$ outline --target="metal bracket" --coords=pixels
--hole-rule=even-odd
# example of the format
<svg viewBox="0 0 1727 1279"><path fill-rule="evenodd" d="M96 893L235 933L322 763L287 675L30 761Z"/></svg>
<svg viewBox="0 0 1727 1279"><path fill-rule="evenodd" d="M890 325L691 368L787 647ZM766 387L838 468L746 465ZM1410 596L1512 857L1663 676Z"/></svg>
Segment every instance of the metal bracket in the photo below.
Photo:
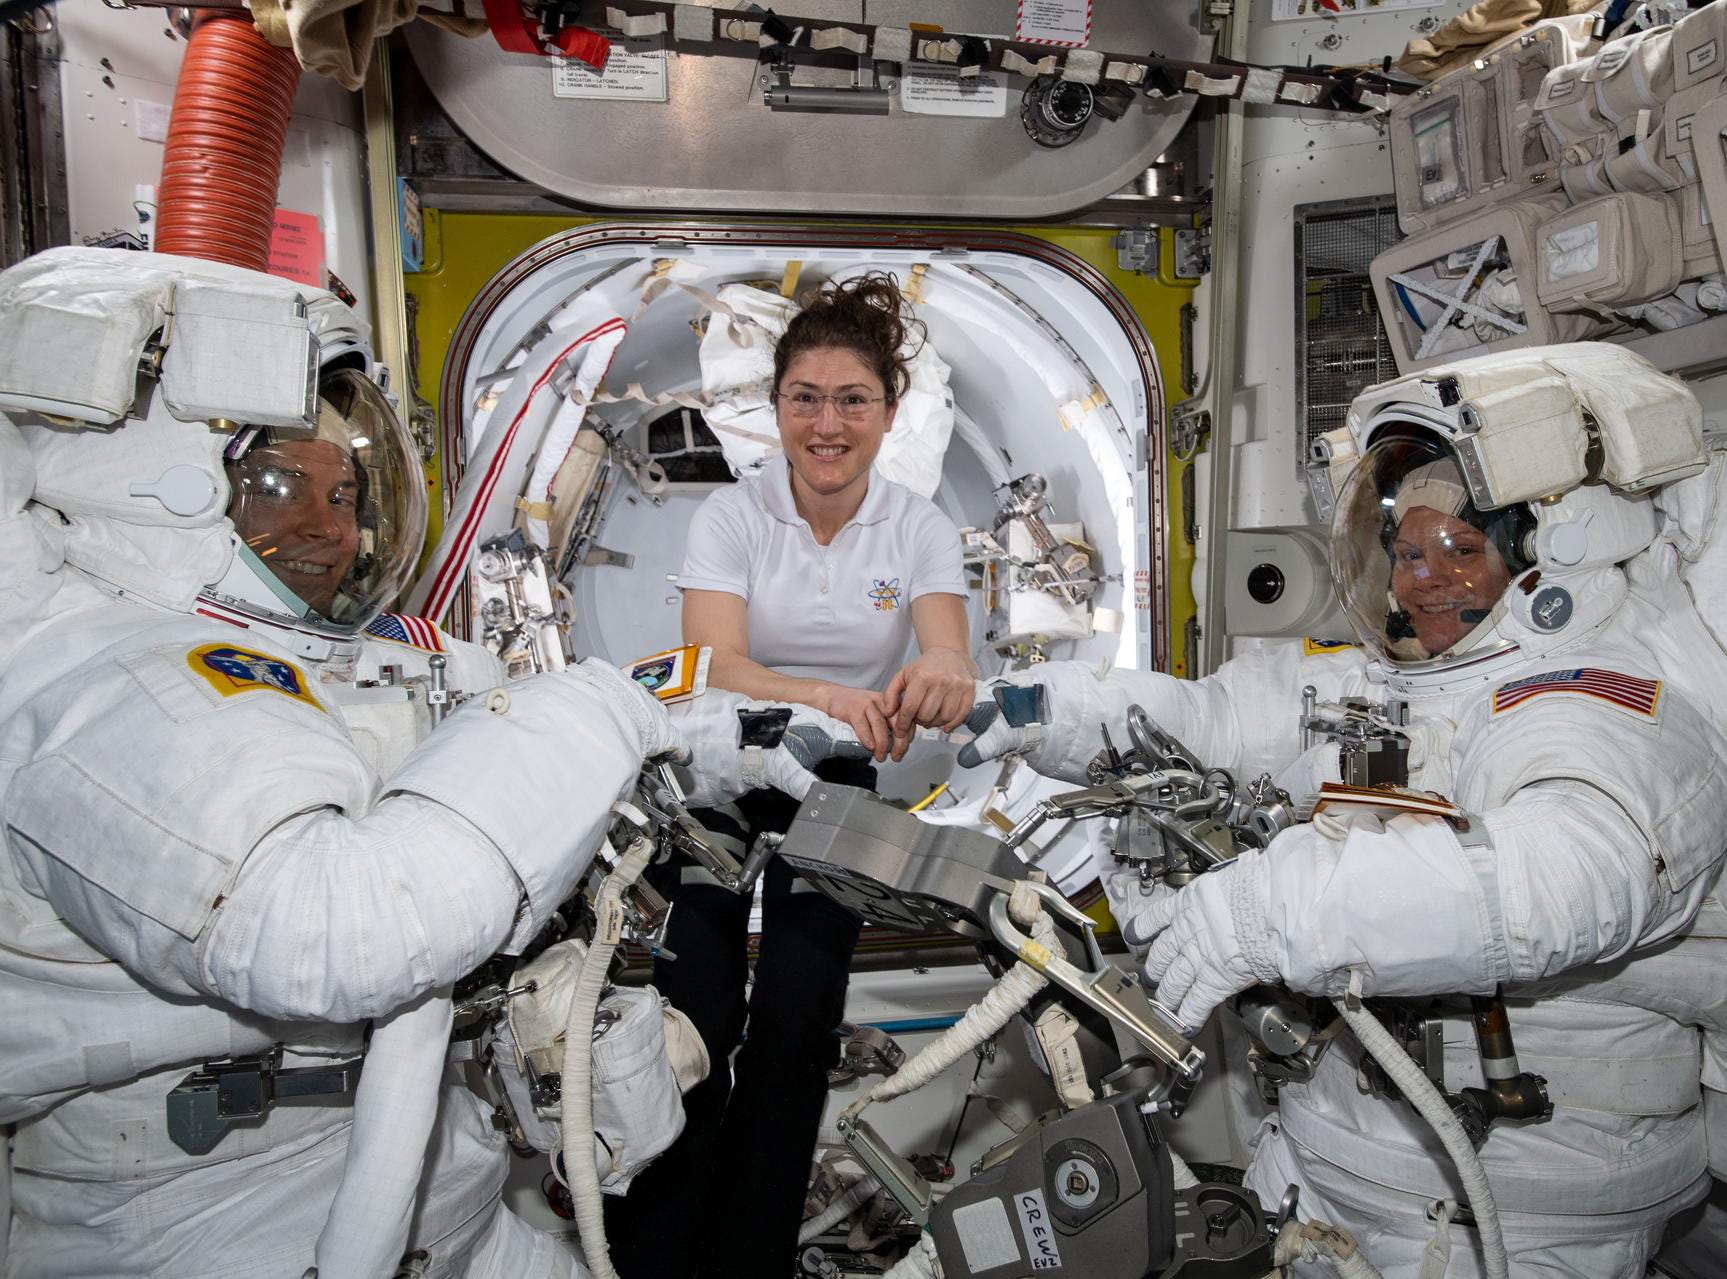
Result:
<svg viewBox="0 0 1727 1279"><path fill-rule="evenodd" d="M819 111L855 114L888 114L892 95L878 84L874 59L868 54L858 55L854 84L849 87L794 85L791 76L795 65L789 54L783 50L761 77L764 104L772 110Z"/></svg>
<svg viewBox="0 0 1727 1279"><path fill-rule="evenodd" d="M590 545L582 559L583 565L588 567L613 566L628 569L632 568L634 563L634 554L620 552L596 545Z"/></svg>
<svg viewBox="0 0 1727 1279"><path fill-rule="evenodd" d="M203 1155L215 1147L236 1123L263 1121L281 1098L341 1096L355 1091L364 1058L315 1067L281 1068L282 1050L280 1044L265 1055L226 1062L208 1063L186 1076L166 1097L167 1133L176 1146L190 1155Z"/></svg>
<svg viewBox="0 0 1727 1279"><path fill-rule="evenodd" d="M1211 228L1206 226L1191 228L1183 228L1174 230L1174 271L1177 279L1198 280L1211 271Z"/></svg>
<svg viewBox="0 0 1727 1279"><path fill-rule="evenodd" d="M1190 458L1195 454L1212 431L1212 420L1210 410L1197 401L1188 401L1173 407L1172 414L1171 448L1179 458Z"/></svg>
<svg viewBox="0 0 1727 1279"><path fill-rule="evenodd" d="M933 1193L929 1183L915 1169L909 1161L896 1154L866 1121L842 1115L836 1125L846 1145L867 1171L876 1176L884 1188L919 1226L928 1227L933 1203Z"/></svg>
<svg viewBox="0 0 1727 1279"><path fill-rule="evenodd" d="M1147 275L1156 275L1160 255L1160 231L1156 226L1126 227L1116 233L1113 242L1117 255L1118 267L1122 270Z"/></svg>

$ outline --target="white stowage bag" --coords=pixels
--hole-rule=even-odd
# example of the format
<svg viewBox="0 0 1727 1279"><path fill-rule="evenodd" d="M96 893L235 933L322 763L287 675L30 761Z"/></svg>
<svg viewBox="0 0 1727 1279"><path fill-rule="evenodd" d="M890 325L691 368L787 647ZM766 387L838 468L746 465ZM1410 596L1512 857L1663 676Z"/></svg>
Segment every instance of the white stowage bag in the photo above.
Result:
<svg viewBox="0 0 1727 1279"><path fill-rule="evenodd" d="M604 1028L593 1043L593 1089L594 1153L604 1192L622 1195L640 1170L669 1147L683 1130L682 1094L706 1077L709 1063L703 1043L686 1015L669 1006L652 987L614 988L601 999L597 1024ZM537 1112L529 1096L528 1063L540 1074L560 1071L568 1007L587 952L584 943L574 939L556 944L516 970L511 983L518 988L534 982L538 988L512 1000L498 1034L508 1055L499 1061L504 1084L530 1146L550 1154L562 1146L555 1103Z"/></svg>
<svg viewBox="0 0 1727 1279"><path fill-rule="evenodd" d="M700 347L703 398L709 402L704 414L733 472L742 476L780 453L778 430L772 401L774 346L799 308L795 301L743 283L722 285L716 296L724 308L713 310ZM875 463L875 471L928 499L939 485L943 461L954 427L954 407L948 368L928 341L914 341L901 353L909 357L911 382Z"/></svg>

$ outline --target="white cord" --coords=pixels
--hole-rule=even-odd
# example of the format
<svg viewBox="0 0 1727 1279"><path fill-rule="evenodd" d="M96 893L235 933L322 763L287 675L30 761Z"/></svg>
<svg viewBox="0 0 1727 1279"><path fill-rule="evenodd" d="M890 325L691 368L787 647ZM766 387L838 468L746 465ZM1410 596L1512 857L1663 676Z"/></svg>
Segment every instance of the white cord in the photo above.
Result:
<svg viewBox="0 0 1727 1279"><path fill-rule="evenodd" d="M572 994L566 1025L561 1074L562 1179L569 1188L583 1253L596 1279L619 1279L610 1259L606 1235L598 1169L595 1162L592 1104L592 1044L594 1020L613 955L622 937L622 894L633 884L651 859L653 844L640 837L631 844L598 891L595 907L597 927Z"/></svg>
<svg viewBox="0 0 1727 1279"><path fill-rule="evenodd" d="M1363 1009L1351 1009L1345 1000L1332 1001L1360 1042L1441 1139L1457 1170L1470 1208L1476 1220L1483 1252L1483 1270L1488 1279L1509 1279L1509 1265L1500 1222L1486 1172L1464 1128L1428 1078L1376 1018Z"/></svg>
<svg viewBox="0 0 1727 1279"><path fill-rule="evenodd" d="M1318 1222L1302 1223L1292 1218L1285 1223L1275 1243L1274 1263L1278 1268L1286 1267L1298 1260L1310 1262L1324 1261L1342 1279L1382 1279L1381 1272L1363 1256L1355 1239L1349 1232L1328 1223Z"/></svg>
<svg viewBox="0 0 1727 1279"><path fill-rule="evenodd" d="M1048 982L1049 978L1022 960L953 1026L911 1058L895 1074L883 1078L845 1109L843 1117L852 1121L871 1103L903 1096L927 1084L1000 1031ZM1033 939L1051 951L1059 947L1052 919L1043 912L1037 894L1016 884L1011 913L1022 925L1026 899L1037 912L1030 925Z"/></svg>
<svg viewBox="0 0 1727 1279"><path fill-rule="evenodd" d="M798 1242L800 1246L806 1245L853 1214L879 1190L881 1183L875 1175L866 1173L853 1182L816 1216L805 1221L799 1232Z"/></svg>

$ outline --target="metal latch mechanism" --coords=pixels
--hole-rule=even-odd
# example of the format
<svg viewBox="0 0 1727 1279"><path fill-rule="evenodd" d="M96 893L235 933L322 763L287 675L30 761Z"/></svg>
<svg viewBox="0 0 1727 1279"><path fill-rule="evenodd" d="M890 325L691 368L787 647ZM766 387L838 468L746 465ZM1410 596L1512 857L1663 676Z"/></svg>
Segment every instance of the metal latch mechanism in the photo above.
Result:
<svg viewBox="0 0 1727 1279"><path fill-rule="evenodd" d="M209 1062L187 1076L166 1097L167 1133L175 1145L190 1155L203 1155L215 1147L235 1124L263 1121L280 1099L346 1096L356 1089L364 1058L312 1067L281 1067L282 1045L263 1055L224 1062Z"/></svg>

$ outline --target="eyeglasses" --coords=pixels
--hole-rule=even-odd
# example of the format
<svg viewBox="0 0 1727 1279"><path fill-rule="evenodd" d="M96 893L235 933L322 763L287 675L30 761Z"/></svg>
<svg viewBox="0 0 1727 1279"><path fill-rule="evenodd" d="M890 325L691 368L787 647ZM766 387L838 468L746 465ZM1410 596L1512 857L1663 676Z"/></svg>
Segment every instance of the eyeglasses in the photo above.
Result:
<svg viewBox="0 0 1727 1279"><path fill-rule="evenodd" d="M825 403L831 402L841 419L856 421L866 418L872 406L886 402L884 397L869 397L853 393L830 395L801 392L789 393L775 392L773 397L784 412L796 419L812 419L819 416Z"/></svg>

